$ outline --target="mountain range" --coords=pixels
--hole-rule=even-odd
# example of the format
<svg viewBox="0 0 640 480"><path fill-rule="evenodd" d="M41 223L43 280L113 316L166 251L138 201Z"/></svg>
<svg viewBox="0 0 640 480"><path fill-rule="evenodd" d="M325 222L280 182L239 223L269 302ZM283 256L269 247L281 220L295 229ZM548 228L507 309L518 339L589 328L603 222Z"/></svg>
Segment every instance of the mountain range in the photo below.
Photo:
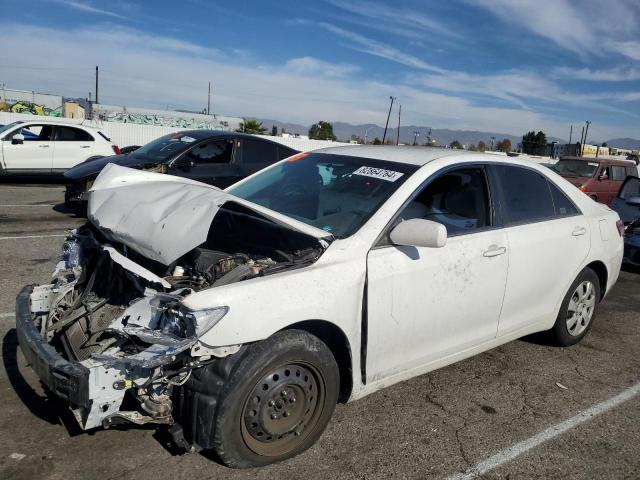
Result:
<svg viewBox="0 0 640 480"><path fill-rule="evenodd" d="M522 137L503 133L466 130L438 129L431 129L431 138L438 145L449 145L453 140L457 140L464 145L475 145L482 140L488 147L493 136L495 143L503 139L509 139L514 147L521 141ZM333 130L338 140L348 142L354 134L370 142L376 137L382 140L384 133L384 127L372 124L355 125L343 122L333 122ZM429 127L411 125L400 127L400 134L399 143L408 144L413 144L415 131L419 134L415 137L416 143L425 144L428 138ZM309 126L270 119L259 119L269 134L273 125L277 125L279 134L284 128L287 133L307 135L309 130ZM607 145L620 148L640 149L640 140L629 138L618 138L607 141ZM395 141L397 137L397 128L388 128L386 138ZM566 143L567 140L549 136L548 141L553 142Z"/></svg>

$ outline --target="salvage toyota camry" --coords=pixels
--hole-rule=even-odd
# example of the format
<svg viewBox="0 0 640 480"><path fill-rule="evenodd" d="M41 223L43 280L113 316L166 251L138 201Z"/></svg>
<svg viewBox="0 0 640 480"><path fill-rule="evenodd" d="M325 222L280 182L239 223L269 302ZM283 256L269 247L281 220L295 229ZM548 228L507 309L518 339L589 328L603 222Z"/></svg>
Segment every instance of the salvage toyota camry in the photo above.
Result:
<svg viewBox="0 0 640 480"><path fill-rule="evenodd" d="M49 391L67 401L81 427L86 430L124 422L169 424L175 442L189 451L214 450L222 461L232 467L260 466L290 457L310 447L323 432L338 401L348 401L535 332L545 331L550 340L565 347L579 342L592 326L598 305L617 280L623 255L622 222L608 207L596 203L552 171L524 161L450 150L392 147L338 147L293 156L255 174L224 191L190 180L108 164L90 190L87 224L69 234L50 284L25 287L17 297L17 332L23 353Z"/></svg>

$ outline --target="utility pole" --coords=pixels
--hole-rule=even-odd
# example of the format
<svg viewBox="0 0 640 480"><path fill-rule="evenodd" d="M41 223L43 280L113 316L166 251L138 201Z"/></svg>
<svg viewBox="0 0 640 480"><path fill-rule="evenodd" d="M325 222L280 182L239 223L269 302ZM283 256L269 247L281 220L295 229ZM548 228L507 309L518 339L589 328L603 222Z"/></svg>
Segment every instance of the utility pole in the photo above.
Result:
<svg viewBox="0 0 640 480"><path fill-rule="evenodd" d="M493 135L491 138L491 151L495 150L494 149L494 146L495 138Z"/></svg>
<svg viewBox="0 0 640 480"><path fill-rule="evenodd" d="M95 71L95 103L98 104L99 102L98 92L99 84L99 69L97 65L96 64Z"/></svg>
<svg viewBox="0 0 640 480"><path fill-rule="evenodd" d="M388 126L390 115L395 97L391 96L390 97L390 105L384 132L383 137L382 144L384 145L385 143Z"/></svg>
<svg viewBox="0 0 640 480"><path fill-rule="evenodd" d="M572 127L573 127L571 124L570 129L569 144L571 144L572 136Z"/></svg>
<svg viewBox="0 0 640 480"><path fill-rule="evenodd" d="M429 131L427 136L428 144L430 147L431 145L431 136L432 130L430 126Z"/></svg>
<svg viewBox="0 0 640 480"><path fill-rule="evenodd" d="M581 135L580 140L579 147L579 151L577 152L577 156L581 156L582 151L582 147L584 135L584 127L582 127Z"/></svg>
<svg viewBox="0 0 640 480"><path fill-rule="evenodd" d="M211 83L209 80L208 89L208 94L207 111L207 115L210 115L210 109L211 91Z"/></svg>
<svg viewBox="0 0 640 480"><path fill-rule="evenodd" d="M586 145L588 132L589 126L591 123L591 121L586 121L586 126L583 143L583 146L581 150L584 150L584 145Z"/></svg>
<svg viewBox="0 0 640 480"><path fill-rule="evenodd" d="M417 137L419 136L419 132L417 131L412 132L414 133L414 138L413 145L414 147L417 143Z"/></svg>
<svg viewBox="0 0 640 480"><path fill-rule="evenodd" d="M399 145L400 130L401 114L401 103L399 106L398 116L398 120L397 135L396 145Z"/></svg>

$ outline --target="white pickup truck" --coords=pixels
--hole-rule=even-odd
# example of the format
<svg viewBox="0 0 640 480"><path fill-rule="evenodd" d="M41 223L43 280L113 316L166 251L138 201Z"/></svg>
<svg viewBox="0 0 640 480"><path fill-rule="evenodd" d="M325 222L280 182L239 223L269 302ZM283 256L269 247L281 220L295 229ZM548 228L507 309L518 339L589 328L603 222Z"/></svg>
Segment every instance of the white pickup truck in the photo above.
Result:
<svg viewBox="0 0 640 480"><path fill-rule="evenodd" d="M35 120L33 121L17 121L4 126L0 127L0 175L36 175L59 174L89 158L119 154L119 148L100 130L82 125L63 123L59 121Z"/></svg>

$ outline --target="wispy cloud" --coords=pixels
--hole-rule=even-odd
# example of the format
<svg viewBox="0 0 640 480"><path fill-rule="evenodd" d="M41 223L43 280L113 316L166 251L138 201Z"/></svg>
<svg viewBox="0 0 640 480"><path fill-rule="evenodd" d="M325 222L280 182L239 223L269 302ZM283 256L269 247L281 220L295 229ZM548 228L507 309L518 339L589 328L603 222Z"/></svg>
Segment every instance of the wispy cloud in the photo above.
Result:
<svg viewBox="0 0 640 480"><path fill-rule="evenodd" d="M620 82L640 80L640 68L626 67L617 67L606 69L593 70L588 68L579 68L557 67L552 70L552 77L557 78L570 79L587 81L602 82Z"/></svg>
<svg viewBox="0 0 640 480"><path fill-rule="evenodd" d="M74 9L88 13L98 14L99 15L108 16L113 18L124 19L125 17L115 12L96 7L89 3L75 0L54 0L55 2Z"/></svg>
<svg viewBox="0 0 640 480"><path fill-rule="evenodd" d="M585 58L590 55L601 56L608 54L619 54L635 60L640 60L640 44L637 40L640 17L640 3L634 0L556 0L542 3L538 0L465 0L470 4L486 9L504 21L520 29L525 29L550 40L560 46Z"/></svg>
<svg viewBox="0 0 640 480"><path fill-rule="evenodd" d="M416 8L406 10L395 5L391 7L377 2L366 2L359 0L351 0L347 2L336 0L324 0L334 7L347 12L352 16L363 17L369 20L368 27L384 30L403 36L407 35L420 37L432 33L457 39L463 37L454 29L450 28L442 22L422 13Z"/></svg>
<svg viewBox="0 0 640 480"><path fill-rule="evenodd" d="M327 30L349 41L347 46L355 50L392 61L403 65L422 70L426 70L436 72L444 72L445 70L439 67L426 62L415 56L407 53L387 44L362 35L326 22L321 22L317 24Z"/></svg>

